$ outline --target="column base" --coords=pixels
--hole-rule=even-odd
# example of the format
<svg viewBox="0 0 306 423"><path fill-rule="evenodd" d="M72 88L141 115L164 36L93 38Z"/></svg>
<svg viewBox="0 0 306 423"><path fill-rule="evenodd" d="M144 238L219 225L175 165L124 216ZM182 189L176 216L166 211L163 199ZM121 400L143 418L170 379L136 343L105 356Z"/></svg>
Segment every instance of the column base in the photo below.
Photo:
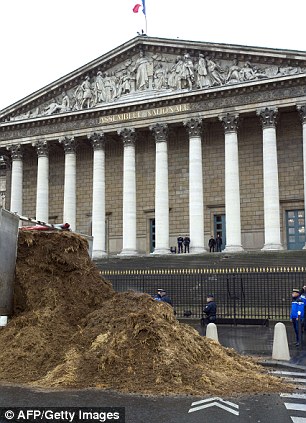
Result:
<svg viewBox="0 0 306 423"><path fill-rule="evenodd" d="M99 259L107 257L108 255L105 251L101 250L93 250L92 253L92 259Z"/></svg>
<svg viewBox="0 0 306 423"><path fill-rule="evenodd" d="M191 247L190 250L190 254L198 254L207 253L207 252L204 247Z"/></svg>
<svg viewBox="0 0 306 423"><path fill-rule="evenodd" d="M120 256L137 256L138 254L139 253L135 250L131 249L124 249L117 255Z"/></svg>
<svg viewBox="0 0 306 423"><path fill-rule="evenodd" d="M242 246L240 245L226 245L225 249L221 252L226 253L230 253L243 252L244 250Z"/></svg>
<svg viewBox="0 0 306 423"><path fill-rule="evenodd" d="M284 249L282 245L280 244L265 244L263 248L262 247L261 251L275 251L282 250Z"/></svg>
<svg viewBox="0 0 306 423"><path fill-rule="evenodd" d="M170 247L169 249L163 248L158 248L160 249L155 249L154 252L151 253L151 255L164 255L173 254L170 251Z"/></svg>

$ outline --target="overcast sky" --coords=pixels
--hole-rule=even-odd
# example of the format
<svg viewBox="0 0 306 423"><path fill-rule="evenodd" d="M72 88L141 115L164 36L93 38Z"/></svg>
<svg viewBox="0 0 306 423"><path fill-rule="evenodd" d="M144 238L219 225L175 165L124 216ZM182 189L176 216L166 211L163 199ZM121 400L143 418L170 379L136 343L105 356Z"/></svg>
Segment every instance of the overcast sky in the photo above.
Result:
<svg viewBox="0 0 306 423"><path fill-rule="evenodd" d="M0 101L0 109L4 108L59 78L82 66L136 36L138 31L145 28L145 21L141 7L138 14L132 13L133 6L142 0L0 0L0 22L1 58L0 72L2 83ZM281 2L277 0L220 0L216 1L198 0L185 1L181 0L146 0L147 32L149 36L266 47L306 51L305 20L306 0L293 0L289 2Z"/></svg>

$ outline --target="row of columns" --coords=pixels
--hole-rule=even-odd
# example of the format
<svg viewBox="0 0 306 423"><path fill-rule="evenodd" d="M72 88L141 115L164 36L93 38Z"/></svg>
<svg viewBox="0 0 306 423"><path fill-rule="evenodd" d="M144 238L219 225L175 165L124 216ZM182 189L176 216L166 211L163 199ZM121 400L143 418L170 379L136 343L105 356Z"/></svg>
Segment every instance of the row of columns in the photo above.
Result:
<svg viewBox="0 0 306 423"><path fill-rule="evenodd" d="M280 231L280 217L276 127L278 110L274 108L265 108L256 112L261 119L263 131L263 168L264 190L264 220L265 242L263 250L282 250ZM239 115L229 113L220 117L225 133L225 176L226 252L243 251L241 240L240 195L238 146L238 131ZM191 240L191 253L204 253L204 209L203 190L202 145L201 135L202 119L190 119L183 123L189 135L189 232ZM167 148L168 126L162 122L149 127L155 136L156 150L155 191L155 254L166 254L170 253L169 242L169 200L168 177L168 152ZM118 131L124 146L123 171L123 247L120 255L137 255L136 234L136 171L135 150L136 134L133 128L125 128ZM87 136L93 146L93 193L92 216L93 257L98 258L106 256L105 233L105 142L103 133L94 133ZM64 222L69 222L73 231L76 227L76 143L73 137L60 137L59 142L64 146L65 156L64 198L63 214ZM46 141L39 141L33 144L38 154L36 212L36 219L47 222L49 205L49 170L48 147ZM11 211L22 214L22 188L23 174L22 151L20 145L11 145L10 149L12 158ZM302 119L303 129L304 186L306 187L306 106L299 106L298 110Z"/></svg>

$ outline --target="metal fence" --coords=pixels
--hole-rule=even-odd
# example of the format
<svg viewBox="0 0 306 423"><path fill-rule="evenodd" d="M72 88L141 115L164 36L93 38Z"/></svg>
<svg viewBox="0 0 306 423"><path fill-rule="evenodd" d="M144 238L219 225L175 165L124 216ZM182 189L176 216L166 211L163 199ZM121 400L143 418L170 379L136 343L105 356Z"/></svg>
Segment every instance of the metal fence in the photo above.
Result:
<svg viewBox="0 0 306 423"><path fill-rule="evenodd" d="M201 318L207 294L214 294L217 305L218 321L240 322L257 321L266 322L270 320L289 320L292 288L300 288L306 284L306 268L292 268L216 269L172 269L100 271L101 275L112 282L114 289L119 292L131 290L155 295L158 288L164 288L173 301L177 317L189 316L195 318Z"/></svg>

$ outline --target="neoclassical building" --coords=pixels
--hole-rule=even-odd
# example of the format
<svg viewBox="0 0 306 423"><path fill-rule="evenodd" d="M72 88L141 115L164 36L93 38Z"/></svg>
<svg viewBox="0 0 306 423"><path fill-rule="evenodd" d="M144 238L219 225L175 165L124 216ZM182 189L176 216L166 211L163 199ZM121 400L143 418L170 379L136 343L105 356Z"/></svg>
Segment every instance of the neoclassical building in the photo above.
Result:
<svg viewBox="0 0 306 423"><path fill-rule="evenodd" d="M302 249L305 245L306 127L306 52L156 38L139 36L10 106L0 112L0 185L2 206L19 214L52 223L69 222L73 230L93 236L93 252L95 259L107 255L168 254L179 236L190 236L192 253L206 253L209 237L222 236L224 251Z"/></svg>

